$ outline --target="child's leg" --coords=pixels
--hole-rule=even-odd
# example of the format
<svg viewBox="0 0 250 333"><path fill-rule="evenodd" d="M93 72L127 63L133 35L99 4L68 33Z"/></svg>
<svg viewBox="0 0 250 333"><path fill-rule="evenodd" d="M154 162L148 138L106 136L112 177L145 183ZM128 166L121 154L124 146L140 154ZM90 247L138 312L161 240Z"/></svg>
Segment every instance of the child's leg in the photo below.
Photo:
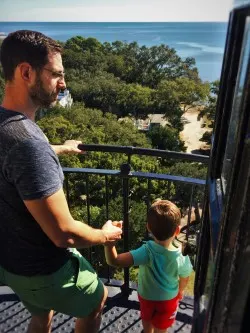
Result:
<svg viewBox="0 0 250 333"><path fill-rule="evenodd" d="M142 319L143 331L143 333L153 333L155 332L152 324L150 321L147 321Z"/></svg>
<svg viewBox="0 0 250 333"><path fill-rule="evenodd" d="M143 299L138 293L138 296L140 304L141 317L143 328L143 333L154 333L153 326L151 320L153 316L155 309L154 301Z"/></svg>
<svg viewBox="0 0 250 333"><path fill-rule="evenodd" d="M158 301L155 310L154 314L151 321L154 328L153 333L166 333L168 329L169 328L174 324L175 318L177 312L179 296L178 295L173 299L165 301Z"/></svg>

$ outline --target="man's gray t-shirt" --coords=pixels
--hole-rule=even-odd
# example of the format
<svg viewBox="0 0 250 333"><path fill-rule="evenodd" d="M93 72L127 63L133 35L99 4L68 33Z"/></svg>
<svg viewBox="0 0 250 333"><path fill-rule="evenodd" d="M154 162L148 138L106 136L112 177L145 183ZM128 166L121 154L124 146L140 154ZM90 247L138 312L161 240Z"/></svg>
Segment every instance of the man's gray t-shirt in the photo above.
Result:
<svg viewBox="0 0 250 333"><path fill-rule="evenodd" d="M46 235L27 209L23 201L28 200L40 199L49 196L58 191L62 187L63 181L63 173L58 158L47 141L45 136L41 130L36 124L21 113L4 109L0 106L0 265L9 272L20 275L29 276L49 274L54 272L60 268L68 259L68 253L67 249L58 248L54 244Z"/></svg>

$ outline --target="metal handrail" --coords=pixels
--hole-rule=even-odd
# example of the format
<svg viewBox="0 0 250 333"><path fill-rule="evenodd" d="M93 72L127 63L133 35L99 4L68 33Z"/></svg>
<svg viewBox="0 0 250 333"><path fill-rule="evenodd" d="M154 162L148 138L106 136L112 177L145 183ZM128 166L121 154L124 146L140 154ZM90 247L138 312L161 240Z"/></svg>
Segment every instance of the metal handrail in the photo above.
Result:
<svg viewBox="0 0 250 333"><path fill-rule="evenodd" d="M126 177L131 178L135 177L138 178L145 178L153 180L163 180L175 182L180 182L192 185L205 185L206 181L203 179L188 177L182 176L178 176L166 174L143 172L130 171L126 176ZM63 167L63 171L68 174L72 173L77 174L77 173L86 174L93 174L105 176L122 176L122 174L120 170L103 169L81 168L75 168Z"/></svg>
<svg viewBox="0 0 250 333"><path fill-rule="evenodd" d="M80 150L89 151L104 152L123 153L130 156L133 155L155 156L157 157L177 159L184 160L192 162L198 162L208 164L209 160L209 157L204 155L194 154L181 152L177 152L166 150L152 149L148 148L144 148L129 146L106 145L92 144L79 144L78 147Z"/></svg>

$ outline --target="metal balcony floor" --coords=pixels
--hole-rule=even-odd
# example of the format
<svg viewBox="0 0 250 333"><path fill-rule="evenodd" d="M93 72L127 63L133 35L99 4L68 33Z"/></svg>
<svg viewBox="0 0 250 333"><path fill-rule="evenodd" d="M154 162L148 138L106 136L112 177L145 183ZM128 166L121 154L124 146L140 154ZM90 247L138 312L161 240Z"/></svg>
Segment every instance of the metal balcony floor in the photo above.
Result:
<svg viewBox="0 0 250 333"><path fill-rule="evenodd" d="M99 332L106 333L122 333L126 332L131 333L142 332L142 326L140 316L139 305L137 295L134 290L128 299L122 295L119 287L109 287L109 297L103 312L102 323L101 328ZM8 287L0 287L0 333L21 333L27 331L28 324L31 317L29 312L24 307L15 294ZM189 333L191 332L191 328L193 311L193 297L185 297L180 303L180 305L174 326L168 330L168 333L178 332ZM73 333L75 319L66 315L59 313L54 313L52 333Z"/></svg>

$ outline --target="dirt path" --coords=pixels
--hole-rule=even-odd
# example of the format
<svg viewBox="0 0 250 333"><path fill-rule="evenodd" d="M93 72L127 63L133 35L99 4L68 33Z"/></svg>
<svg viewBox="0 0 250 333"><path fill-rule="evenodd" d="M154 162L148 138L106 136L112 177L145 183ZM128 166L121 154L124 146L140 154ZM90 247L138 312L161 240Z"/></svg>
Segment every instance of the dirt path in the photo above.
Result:
<svg viewBox="0 0 250 333"><path fill-rule="evenodd" d="M202 123L202 120L200 121L197 120L198 113L196 109L192 108L187 111L183 116L184 122L185 122L184 126L184 130L180 133L181 139L185 141L185 144L187 148L187 152L189 153L193 151L194 150L200 149L204 144L204 143L198 140L202 137L203 133L207 131L207 129L201 127Z"/></svg>

